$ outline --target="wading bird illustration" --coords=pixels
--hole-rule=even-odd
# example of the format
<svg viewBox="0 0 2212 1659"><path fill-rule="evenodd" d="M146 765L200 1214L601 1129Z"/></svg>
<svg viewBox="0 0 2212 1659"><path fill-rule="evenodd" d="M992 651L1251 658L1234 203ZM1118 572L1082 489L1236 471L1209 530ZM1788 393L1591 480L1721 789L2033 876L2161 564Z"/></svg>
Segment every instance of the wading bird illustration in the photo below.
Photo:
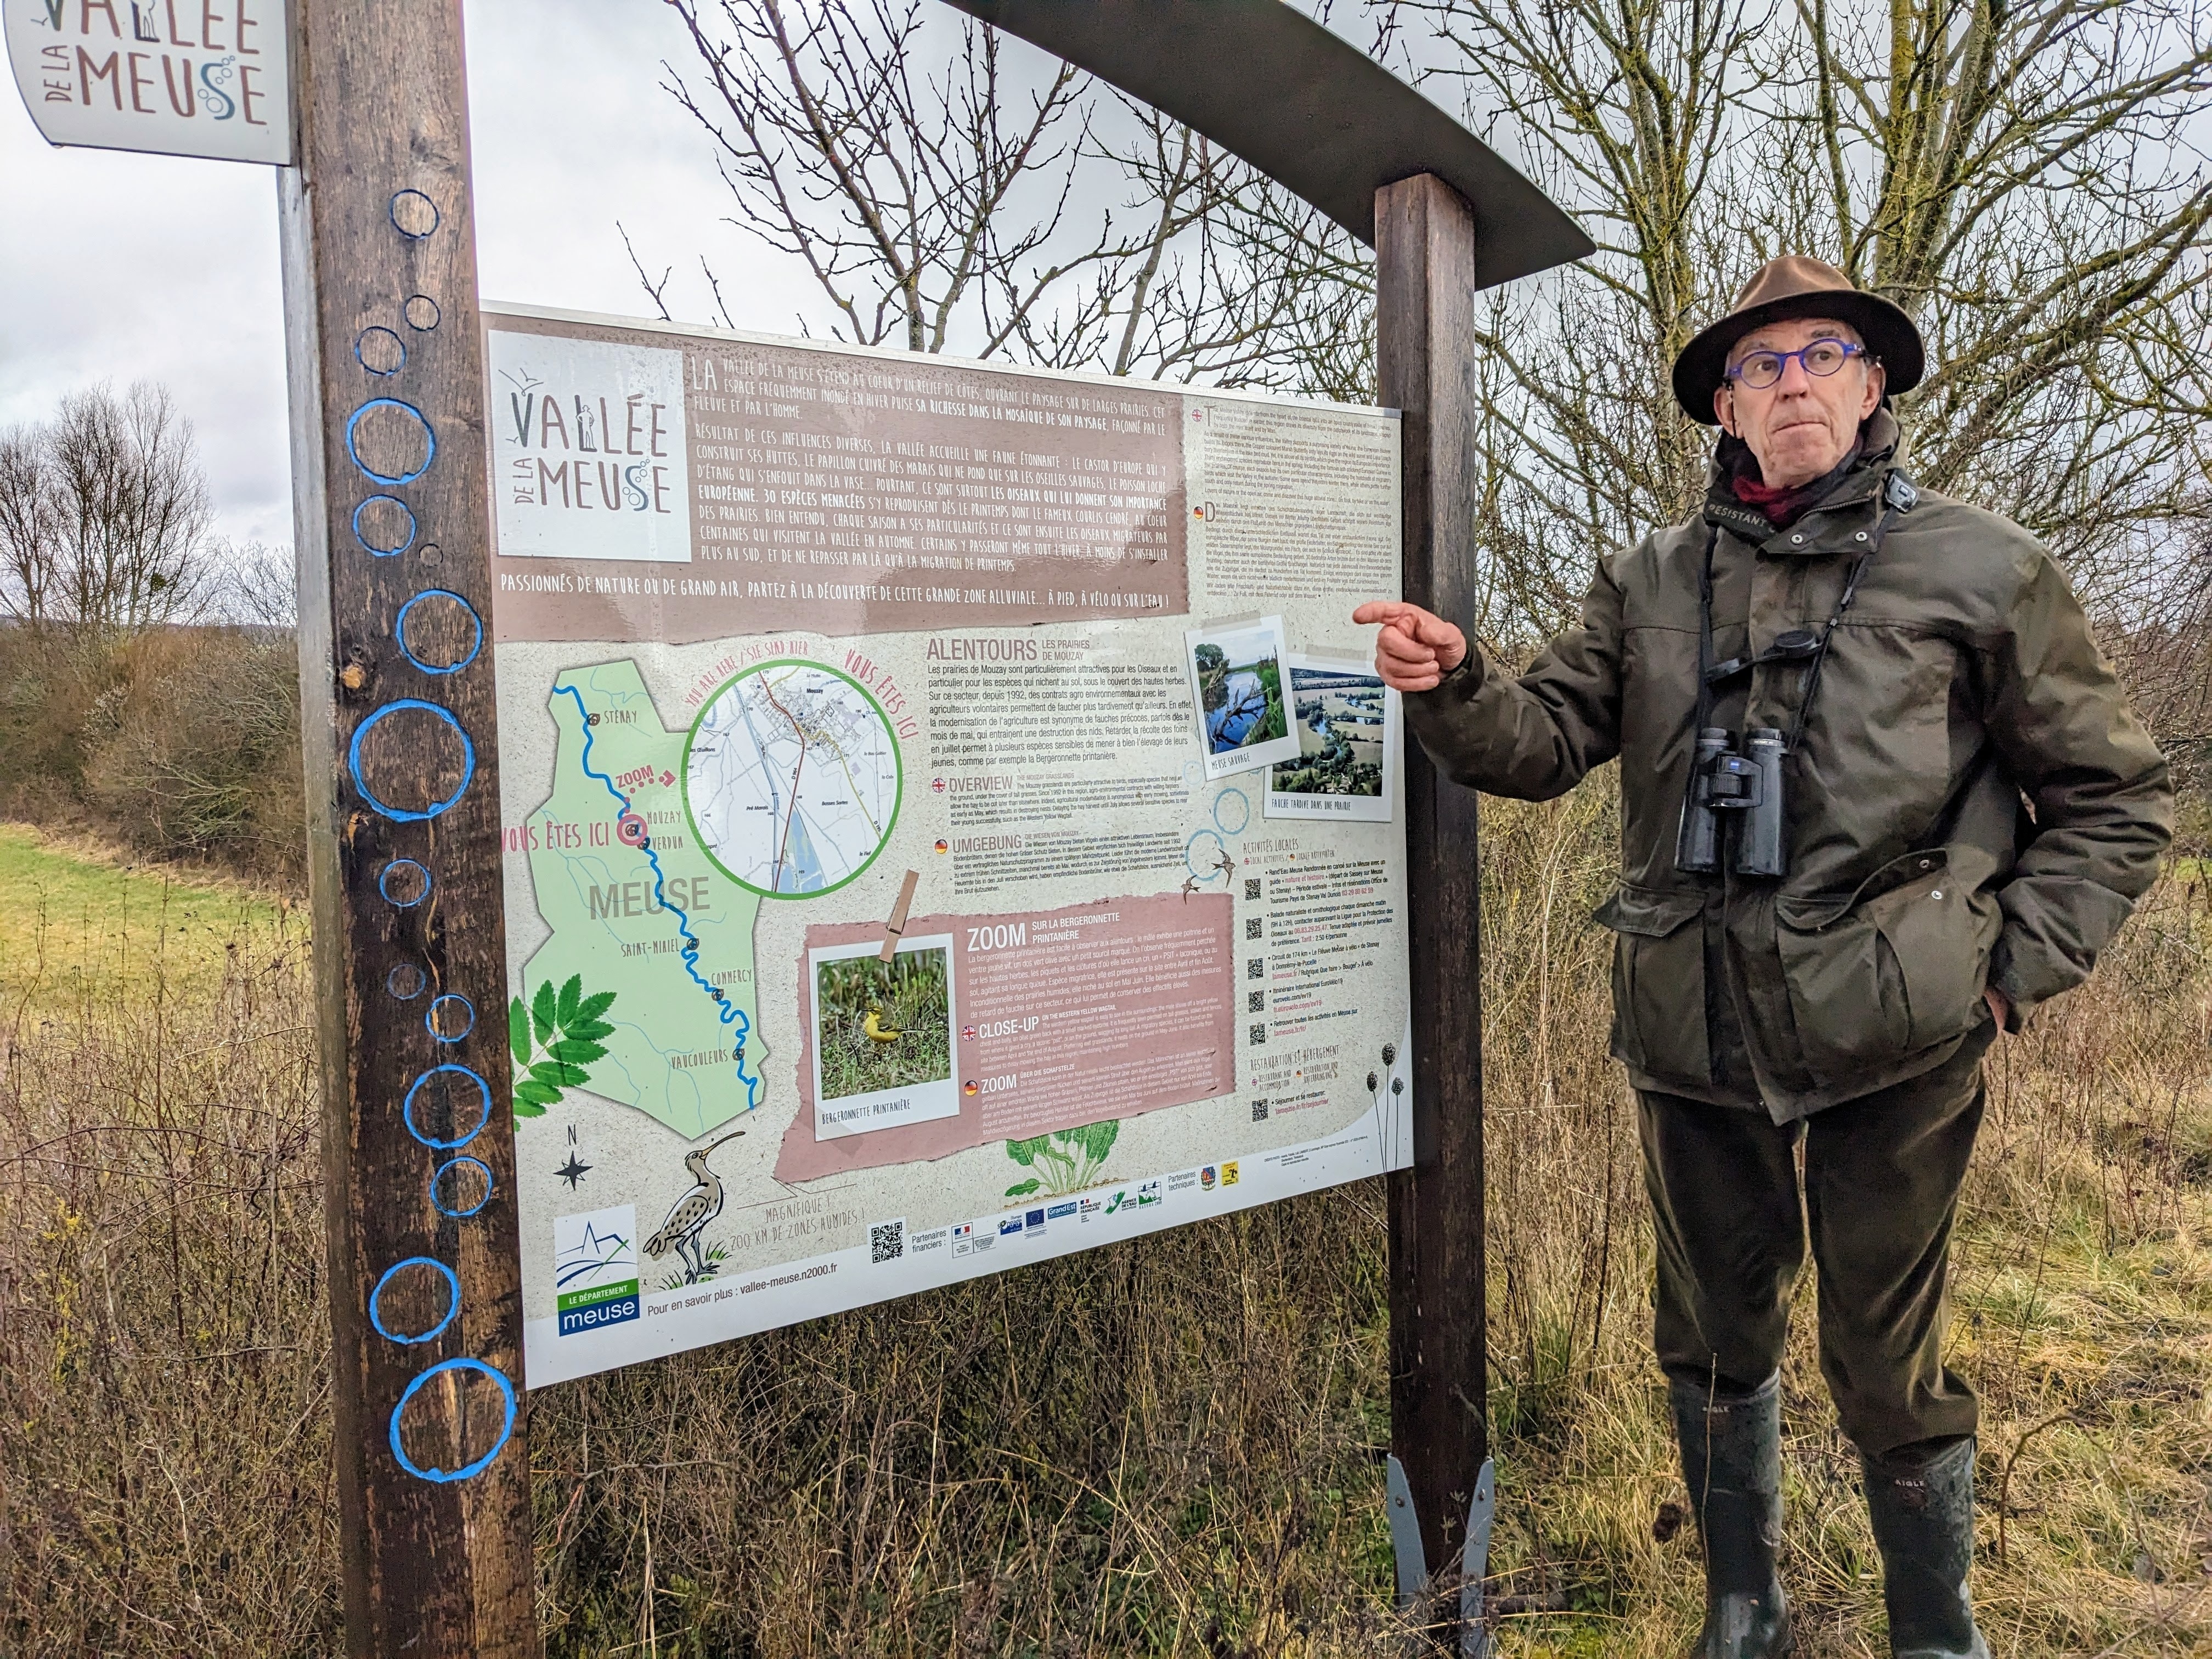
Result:
<svg viewBox="0 0 2212 1659"><path fill-rule="evenodd" d="M708 1157L717 1147L744 1134L741 1129L685 1155L684 1164L696 1183L672 1206L660 1230L647 1240L644 1247L648 1256L659 1258L673 1250L685 1264L684 1282L690 1285L711 1275L701 1250L700 1236L723 1210L724 1192L721 1182L708 1167Z"/></svg>
<svg viewBox="0 0 2212 1659"><path fill-rule="evenodd" d="M880 1008L872 1008L866 1017L863 1028L866 1036L875 1042L886 1044L897 1042L904 1034L902 1030L884 1025Z"/></svg>

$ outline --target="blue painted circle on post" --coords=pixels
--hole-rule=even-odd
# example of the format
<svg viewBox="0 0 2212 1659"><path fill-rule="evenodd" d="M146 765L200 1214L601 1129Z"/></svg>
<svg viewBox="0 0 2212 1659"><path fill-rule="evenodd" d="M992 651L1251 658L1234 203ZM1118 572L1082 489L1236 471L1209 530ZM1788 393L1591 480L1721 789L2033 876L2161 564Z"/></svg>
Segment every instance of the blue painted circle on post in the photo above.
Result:
<svg viewBox="0 0 2212 1659"><path fill-rule="evenodd" d="M459 1281L452 1268L431 1257L418 1256L408 1258L387 1268L379 1279L368 1299L368 1314L374 1328L387 1340L403 1345L413 1345L430 1341L445 1330L459 1313L461 1297ZM381 1293L395 1275L410 1267L432 1267L445 1279L450 1297L447 1310L428 1331L416 1334L405 1334L388 1329L381 1319L379 1303Z"/></svg>
<svg viewBox="0 0 2212 1659"><path fill-rule="evenodd" d="M475 1011L470 1000L459 994L447 993L436 997L428 1006L424 1018L426 1029L434 1040L442 1043L457 1042L468 1036L474 1024ZM448 1035L440 1029L440 1010L447 1005L458 1005L464 1018L459 1031Z"/></svg>
<svg viewBox="0 0 2212 1659"><path fill-rule="evenodd" d="M1212 813L1213 823L1224 835L1241 835L1249 825L1250 817L1250 802L1242 791L1232 787L1224 789L1216 797ZM1233 799L1235 805L1231 814L1237 820L1233 824L1224 820L1224 811Z"/></svg>
<svg viewBox="0 0 2212 1659"><path fill-rule="evenodd" d="M410 908L423 901L431 891L432 879L427 868L415 860L401 858L391 860L379 875L378 885L380 895L397 908ZM393 896L389 884L393 873L404 870L411 870L420 875L423 890L413 899L403 899ZM405 1000L420 993L422 983L418 981L415 989L403 994L392 986L388 975L386 988Z"/></svg>
<svg viewBox="0 0 2212 1659"><path fill-rule="evenodd" d="M440 587L419 591L401 607L395 623L395 635L404 657L422 672L434 675L455 674L468 666L481 651L483 635L482 619L473 606L460 594ZM405 630L408 616L416 605L433 598L443 598L457 603L467 615L474 628L475 641L461 659L447 666L435 666L417 657L406 642Z"/></svg>
<svg viewBox="0 0 2212 1659"><path fill-rule="evenodd" d="M495 1178L488 1165L476 1157L465 1155L447 1161L434 1170L428 1186L431 1204L441 1214L457 1218L465 1218L477 1213L489 1202L495 1186ZM465 1164L475 1166L483 1173L485 1183L484 1192L476 1203L465 1208L449 1207L441 1201L439 1194L440 1181L449 1172Z"/></svg>
<svg viewBox="0 0 2212 1659"><path fill-rule="evenodd" d="M404 367L407 355L404 343L395 331L381 325L371 325L357 337L354 350L358 363L368 373L380 376L392 375ZM377 368L369 362L367 349L373 344L381 345L383 341L389 341L391 349L397 349L399 360L390 368ZM372 337L382 337L382 340L374 340Z"/></svg>
<svg viewBox="0 0 2212 1659"><path fill-rule="evenodd" d="M445 1063L431 1068L416 1079L407 1092L403 1107L403 1119L410 1134L420 1143L434 1150L454 1150L465 1146L488 1123L492 1109L491 1096L486 1081L471 1069L457 1064ZM416 1127L411 1115L416 1096L426 1083L441 1073L453 1073L467 1079L479 1091L483 1111L477 1124L453 1139L442 1140L431 1138Z"/></svg>
<svg viewBox="0 0 2212 1659"><path fill-rule="evenodd" d="M349 418L346 428L346 446L349 457L365 477L378 483L388 486L400 486L414 483L426 473L436 456L435 432L421 411L402 399L379 397L364 402ZM422 465L410 473L386 475L373 470L360 458L356 443L358 424L368 415L382 407L401 410L422 426L426 452Z"/></svg>
<svg viewBox="0 0 2212 1659"><path fill-rule="evenodd" d="M440 224L441 216L435 203L425 192L410 188L395 192L388 203L388 216L395 229L410 240L423 240L434 232ZM404 209L410 218L419 218L421 212L427 210L429 216L428 224L419 230L410 230L400 216Z"/></svg>
<svg viewBox="0 0 2212 1659"><path fill-rule="evenodd" d="M485 1362L471 1358L455 1358L431 1367L411 1380L395 1406L390 1419L389 1442L396 1460L404 1469L418 1478L440 1484L471 1479L488 1468L510 1438L517 1413L514 1388L501 1371ZM457 1470L425 1469L412 1462L403 1449L400 1431L401 1414L416 1393L439 1374L458 1370L473 1371L489 1377L500 1388L505 1401L505 1420L501 1433L491 1448L478 1458Z"/></svg>
<svg viewBox="0 0 2212 1659"><path fill-rule="evenodd" d="M420 994L428 984L427 975L418 964L408 962L395 964L387 973L386 984L388 994L403 1001L410 1000Z"/></svg>
<svg viewBox="0 0 2212 1659"><path fill-rule="evenodd" d="M405 550L414 544L418 527L414 514L405 502L388 495L378 494L365 497L356 507L351 517L351 526L358 544L374 557L393 557ZM362 531L362 517L371 507L380 503L389 503L405 516L405 537L395 546L381 547L371 543Z"/></svg>
<svg viewBox="0 0 2212 1659"><path fill-rule="evenodd" d="M349 747L348 767L357 793L380 814L398 822L422 821L440 816L458 803L472 781L475 763L473 744L465 730L451 710L420 699L398 699L380 707L358 726ZM425 709L446 722L460 737L464 751L463 777L449 797L421 811L392 807L379 799L366 784L360 763L362 743L374 726L388 716L405 709Z"/></svg>

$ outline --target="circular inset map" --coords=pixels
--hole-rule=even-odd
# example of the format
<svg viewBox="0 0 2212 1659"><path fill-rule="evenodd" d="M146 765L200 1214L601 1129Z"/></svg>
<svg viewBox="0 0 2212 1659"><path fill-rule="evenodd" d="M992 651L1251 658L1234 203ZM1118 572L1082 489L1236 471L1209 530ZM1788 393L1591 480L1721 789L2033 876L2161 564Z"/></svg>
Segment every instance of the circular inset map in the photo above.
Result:
<svg viewBox="0 0 2212 1659"><path fill-rule="evenodd" d="M699 843L720 870L749 890L767 896L797 897L833 891L860 875L882 850L896 819L902 777L898 745L885 714L858 682L827 665L805 661L776 661L747 670L726 682L709 699L686 740L683 783L686 811Z"/></svg>

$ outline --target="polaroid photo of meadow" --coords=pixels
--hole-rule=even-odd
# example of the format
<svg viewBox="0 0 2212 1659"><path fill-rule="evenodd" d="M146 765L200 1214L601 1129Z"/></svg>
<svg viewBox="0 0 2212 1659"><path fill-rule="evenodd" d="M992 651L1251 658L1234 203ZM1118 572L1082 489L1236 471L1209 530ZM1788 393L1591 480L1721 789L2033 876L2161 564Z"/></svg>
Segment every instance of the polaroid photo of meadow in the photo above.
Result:
<svg viewBox="0 0 2212 1659"><path fill-rule="evenodd" d="M1273 766L1262 813L1269 818L1318 817L1355 822L1389 822L1393 815L1400 745L1399 696L1387 688L1370 664L1356 658L1293 653L1286 656L1293 726L1299 747L1297 757Z"/></svg>

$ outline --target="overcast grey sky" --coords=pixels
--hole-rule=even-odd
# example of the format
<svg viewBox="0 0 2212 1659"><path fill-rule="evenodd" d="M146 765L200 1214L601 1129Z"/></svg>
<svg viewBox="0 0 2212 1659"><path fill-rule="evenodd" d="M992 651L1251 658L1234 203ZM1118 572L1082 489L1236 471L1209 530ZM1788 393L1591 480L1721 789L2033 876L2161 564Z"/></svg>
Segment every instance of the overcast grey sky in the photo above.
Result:
<svg viewBox="0 0 2212 1659"><path fill-rule="evenodd" d="M237 163L48 147L33 128L10 82L0 83L0 424L47 416L63 392L99 380L155 379L168 384L195 424L216 495L222 534L289 544L291 533L274 172ZM659 88L659 61L689 49L665 8L652 0L466 0L482 286L488 297L634 314L647 309L614 228L617 216L663 263L711 250L736 310L742 282L746 319L764 329L786 330L811 296L778 264L718 220L726 198L702 137Z"/></svg>
<svg viewBox="0 0 2212 1659"><path fill-rule="evenodd" d="M274 173L261 166L47 146L0 74L0 425L46 417L64 392L97 380L166 382L194 423L216 496L219 532L239 541L292 539ZM651 313L615 228L619 218L653 272L677 264L667 301L678 318L706 320L712 312L696 260L708 255L737 320L765 331L793 331L803 314L823 333L833 319L805 272L721 221L729 204L706 137L660 88L664 58L689 72L693 48L661 0L465 0L482 290L487 298L633 315ZM1364 46L1372 33L1359 7L1324 0L1291 0ZM948 6L927 21L951 42L962 21ZM1007 42L1008 59L1047 59L1020 42Z"/></svg>

